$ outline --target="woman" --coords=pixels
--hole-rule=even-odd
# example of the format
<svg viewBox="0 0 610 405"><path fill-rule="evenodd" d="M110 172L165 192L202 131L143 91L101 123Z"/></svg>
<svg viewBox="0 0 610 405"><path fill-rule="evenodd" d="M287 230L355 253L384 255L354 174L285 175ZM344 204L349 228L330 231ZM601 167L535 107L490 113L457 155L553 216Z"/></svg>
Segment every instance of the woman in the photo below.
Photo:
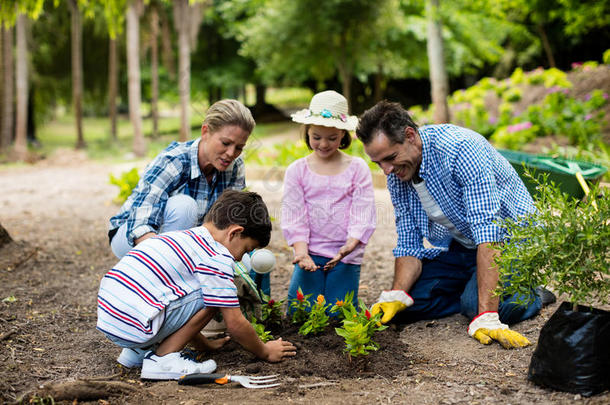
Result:
<svg viewBox="0 0 610 405"><path fill-rule="evenodd" d="M198 225L211 206L225 189L245 189L245 169L243 160L239 157L255 125L250 110L237 100L226 99L217 102L209 108L201 129L201 138L183 143L173 142L148 165L137 186L121 208L118 214L111 218L108 233L112 251L120 259L140 242L161 232L187 229Z"/></svg>

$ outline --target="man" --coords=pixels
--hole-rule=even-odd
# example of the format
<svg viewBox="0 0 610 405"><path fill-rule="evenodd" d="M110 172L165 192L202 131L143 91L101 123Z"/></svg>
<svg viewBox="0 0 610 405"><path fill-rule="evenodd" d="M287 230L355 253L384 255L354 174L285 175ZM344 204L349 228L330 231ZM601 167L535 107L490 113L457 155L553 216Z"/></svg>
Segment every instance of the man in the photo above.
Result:
<svg viewBox="0 0 610 405"><path fill-rule="evenodd" d="M400 104L382 101L363 114L356 132L371 160L379 165L385 173L395 212L398 237L397 247L393 251L395 258L395 270L392 291L383 291L373 309L373 313L383 312L382 323L392 320L403 322L440 318L460 312L472 320L467 332L484 345L496 340L506 347L522 347L531 344L525 337L508 329L508 325L527 319L538 313L542 305L541 298L535 294L533 302L526 306L517 305L514 297L498 297L492 294L498 283L498 271L494 259L500 252L500 244L506 235L495 221L523 216L534 211L533 201L514 169L482 136L471 130L447 124L418 127Z"/></svg>

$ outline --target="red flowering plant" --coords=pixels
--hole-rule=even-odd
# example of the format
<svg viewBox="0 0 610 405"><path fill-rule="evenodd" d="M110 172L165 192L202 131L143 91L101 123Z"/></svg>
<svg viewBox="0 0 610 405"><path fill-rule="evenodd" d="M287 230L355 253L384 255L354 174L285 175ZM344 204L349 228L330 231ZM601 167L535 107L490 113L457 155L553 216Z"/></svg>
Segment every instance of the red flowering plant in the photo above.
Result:
<svg viewBox="0 0 610 405"><path fill-rule="evenodd" d="M336 333L344 338L345 342L345 347L344 351L351 357L364 356L368 355L372 351L376 351L380 346L372 340L374 333L386 329L387 326L382 325L380 321L382 314L380 313L373 316L360 299L359 304L360 311L352 313L351 316L344 319L342 328L335 328Z"/></svg>
<svg viewBox="0 0 610 405"><path fill-rule="evenodd" d="M299 333L304 336L310 334L314 334L322 332L329 324L329 318L326 312L327 308L331 305L327 305L325 299L323 295L318 295L316 302L311 308L308 319L304 323L299 330Z"/></svg>
<svg viewBox="0 0 610 405"><path fill-rule="evenodd" d="M338 319L341 320L348 318L352 318L353 314L357 313L357 311L353 304L353 298L354 292L350 290L345 296L343 300L339 300L330 308L330 313L335 313L338 315Z"/></svg>
<svg viewBox="0 0 610 405"><path fill-rule="evenodd" d="M309 317L308 310L310 308L311 304L308 299L310 298L312 294L304 295L300 287L298 287L296 298L289 300L289 312L292 313L292 323L297 324L301 324L305 322Z"/></svg>
<svg viewBox="0 0 610 405"><path fill-rule="evenodd" d="M276 301L268 296L262 293L262 298L263 304L261 310L262 310L261 321L268 326L271 325L281 325L282 317L282 306L285 300Z"/></svg>

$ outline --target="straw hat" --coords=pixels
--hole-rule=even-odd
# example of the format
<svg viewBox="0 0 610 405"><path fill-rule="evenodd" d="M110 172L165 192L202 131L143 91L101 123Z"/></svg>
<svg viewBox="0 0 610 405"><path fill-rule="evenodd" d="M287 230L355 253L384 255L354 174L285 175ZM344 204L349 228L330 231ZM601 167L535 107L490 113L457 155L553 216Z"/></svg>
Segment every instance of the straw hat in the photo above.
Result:
<svg viewBox="0 0 610 405"><path fill-rule="evenodd" d="M308 109L301 110L291 115L293 121L299 123L317 125L342 129L350 131L354 131L358 124L358 117L348 115L348 104L346 98L335 91L329 90L315 94L312 98Z"/></svg>

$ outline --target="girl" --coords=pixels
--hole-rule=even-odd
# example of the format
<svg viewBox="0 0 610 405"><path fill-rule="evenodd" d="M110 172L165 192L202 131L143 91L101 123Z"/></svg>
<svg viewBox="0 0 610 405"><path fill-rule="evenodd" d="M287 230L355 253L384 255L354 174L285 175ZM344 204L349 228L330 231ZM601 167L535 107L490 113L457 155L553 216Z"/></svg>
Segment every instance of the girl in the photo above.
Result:
<svg viewBox="0 0 610 405"><path fill-rule="evenodd" d="M343 299L348 292L354 291L353 304L357 303L360 268L365 246L375 229L376 217L371 172L362 158L350 156L339 150L349 147L352 138L349 132L355 130L358 120L356 116L348 116L347 100L336 91L324 91L313 96L308 109L302 110L292 115L293 121L303 124L303 134L306 145L314 152L304 158L299 159L290 165L285 173L281 217L281 225L285 239L294 249L294 270L289 288L288 299L295 299L299 286L305 295L311 294L312 303L319 294L323 294L329 304Z"/></svg>

